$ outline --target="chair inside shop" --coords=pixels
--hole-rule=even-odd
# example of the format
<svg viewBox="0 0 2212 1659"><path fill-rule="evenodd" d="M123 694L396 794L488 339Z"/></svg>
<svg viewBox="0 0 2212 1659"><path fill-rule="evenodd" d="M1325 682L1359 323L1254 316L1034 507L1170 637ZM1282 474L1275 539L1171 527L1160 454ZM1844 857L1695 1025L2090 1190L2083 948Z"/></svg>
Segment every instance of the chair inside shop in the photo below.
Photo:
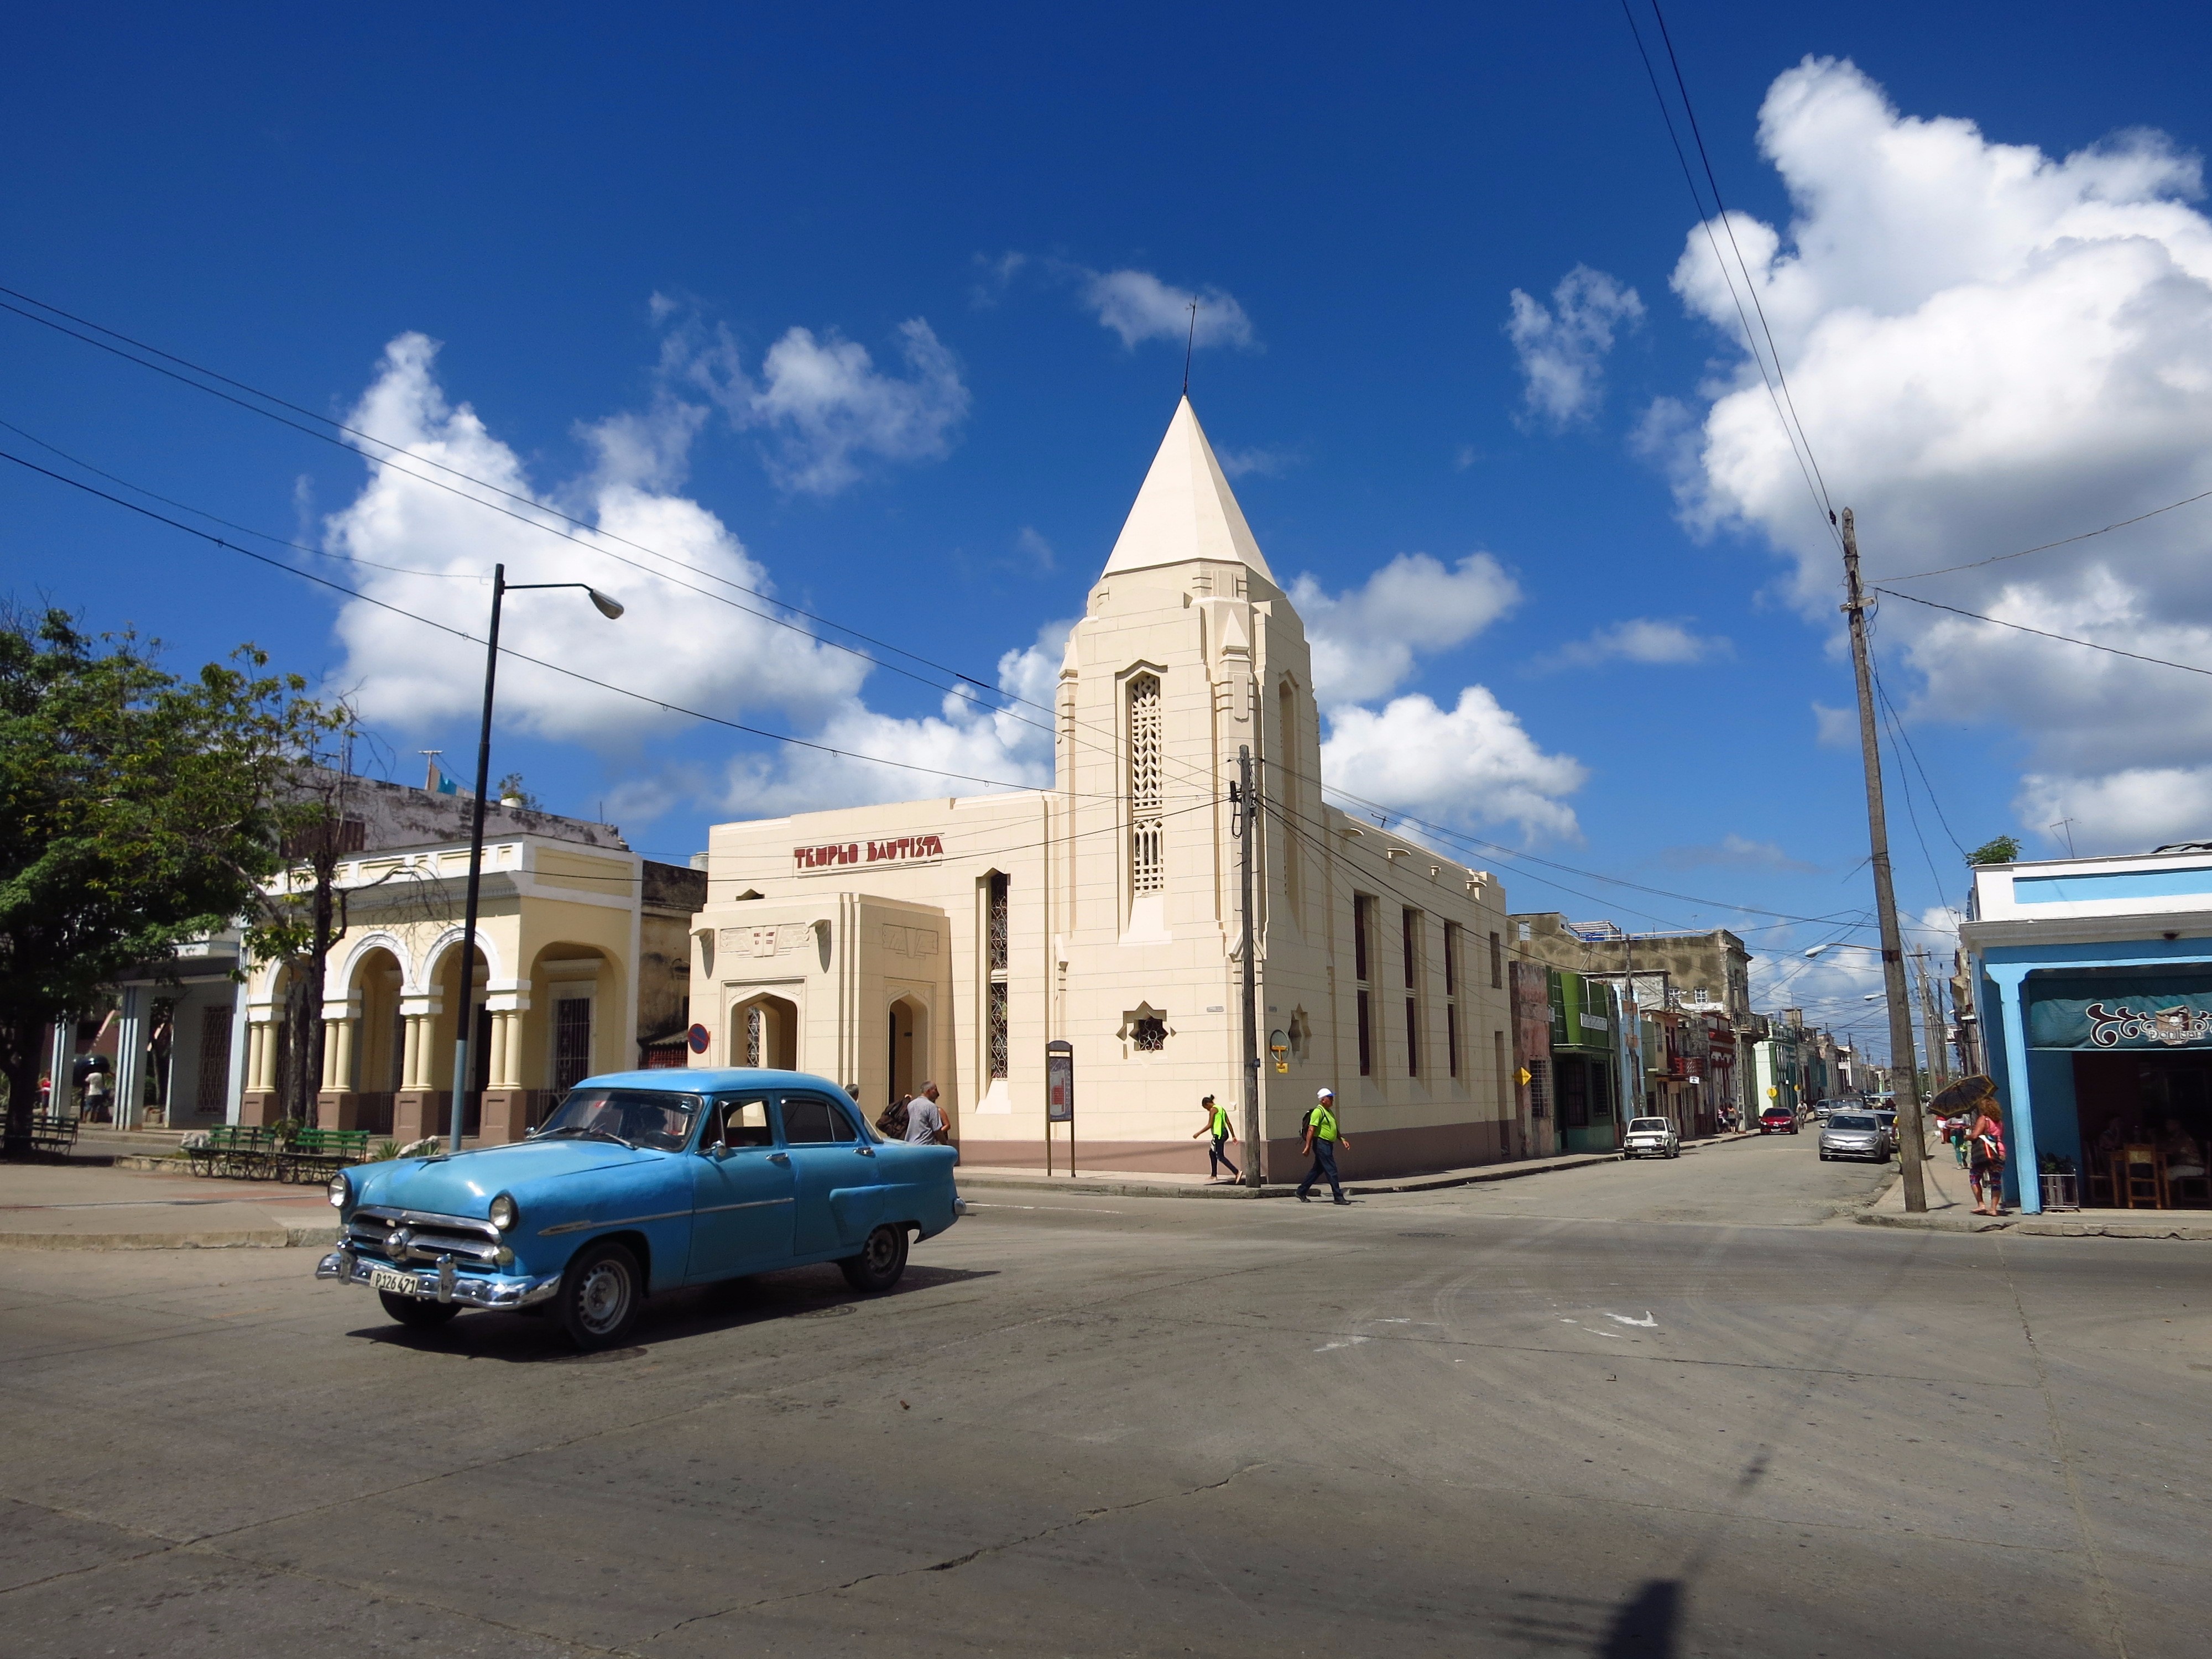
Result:
<svg viewBox="0 0 2212 1659"><path fill-rule="evenodd" d="M2114 1207L2163 1209L2172 1207L2165 1159L2160 1149L2151 1145L2130 1145L2123 1147L2112 1159L2112 1184Z"/></svg>

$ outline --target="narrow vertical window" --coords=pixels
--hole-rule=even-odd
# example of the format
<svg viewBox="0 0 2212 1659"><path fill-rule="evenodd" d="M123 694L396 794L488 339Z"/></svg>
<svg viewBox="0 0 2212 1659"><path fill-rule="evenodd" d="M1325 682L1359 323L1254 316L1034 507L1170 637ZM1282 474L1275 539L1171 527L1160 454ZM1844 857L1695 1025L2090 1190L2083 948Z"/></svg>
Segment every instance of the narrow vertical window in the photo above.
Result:
<svg viewBox="0 0 2212 1659"><path fill-rule="evenodd" d="M987 1073L992 1079L1005 1079L1009 1073L1008 981L1010 878L1001 872L988 877L987 906Z"/></svg>
<svg viewBox="0 0 2212 1659"><path fill-rule="evenodd" d="M1128 796L1131 827L1131 870L1133 895L1142 896L1162 892L1164 888L1161 682L1156 674L1137 675L1128 684Z"/></svg>
<svg viewBox="0 0 2212 1659"><path fill-rule="evenodd" d="M1492 932L1489 935L1491 981L1492 988L1502 988L1504 983L1504 965L1501 937L1497 932Z"/></svg>
<svg viewBox="0 0 2212 1659"><path fill-rule="evenodd" d="M1461 1074L1458 1012L1456 996L1460 978L1460 957L1463 931L1459 924L1448 922L1444 925L1443 944L1444 988L1446 1000L1444 1008L1448 1074L1456 1079Z"/></svg>
<svg viewBox="0 0 2212 1659"><path fill-rule="evenodd" d="M1406 1027L1407 1075L1412 1078L1419 1076L1419 1029L1418 1003L1416 998L1409 995L1406 1000Z"/></svg>
<svg viewBox="0 0 2212 1659"><path fill-rule="evenodd" d="M554 1088L566 1091L591 1073L592 1001L586 998L565 998L555 1002L555 1065Z"/></svg>
<svg viewBox="0 0 2212 1659"><path fill-rule="evenodd" d="M1417 942L1420 922L1420 913L1411 907L1401 908L1402 983L1407 994L1405 1000L1407 1057L1407 1073L1409 1078L1420 1076L1419 1024L1416 969Z"/></svg>
<svg viewBox="0 0 2212 1659"><path fill-rule="evenodd" d="M1356 999L1359 1072L1362 1076L1373 1075L1373 1042L1369 989L1370 940L1374 901L1365 895L1353 895L1353 933L1355 978L1358 982Z"/></svg>
<svg viewBox="0 0 2212 1659"><path fill-rule="evenodd" d="M1401 912L1401 936L1404 987L1410 990L1415 988L1415 963L1416 943L1419 923L1419 912L1407 907Z"/></svg>
<svg viewBox="0 0 2212 1659"><path fill-rule="evenodd" d="M1287 677L1279 682L1278 699L1277 752L1281 781L1279 792L1284 811L1293 816L1300 811L1304 796L1299 787L1301 750L1297 725L1297 695L1293 683ZM1296 834L1286 835L1281 842L1286 896L1293 916L1303 926L1303 858Z"/></svg>

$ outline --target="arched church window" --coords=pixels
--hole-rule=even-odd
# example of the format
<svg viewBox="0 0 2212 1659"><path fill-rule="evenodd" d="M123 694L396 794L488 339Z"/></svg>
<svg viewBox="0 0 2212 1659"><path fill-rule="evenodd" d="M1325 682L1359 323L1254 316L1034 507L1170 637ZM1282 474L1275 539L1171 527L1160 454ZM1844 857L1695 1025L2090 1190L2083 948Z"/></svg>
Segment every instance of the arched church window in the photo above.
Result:
<svg viewBox="0 0 2212 1659"><path fill-rule="evenodd" d="M1131 827L1131 872L1133 894L1141 896L1161 892L1164 888L1164 835L1162 775L1162 687L1158 676L1145 672L1130 680L1128 694L1128 793Z"/></svg>

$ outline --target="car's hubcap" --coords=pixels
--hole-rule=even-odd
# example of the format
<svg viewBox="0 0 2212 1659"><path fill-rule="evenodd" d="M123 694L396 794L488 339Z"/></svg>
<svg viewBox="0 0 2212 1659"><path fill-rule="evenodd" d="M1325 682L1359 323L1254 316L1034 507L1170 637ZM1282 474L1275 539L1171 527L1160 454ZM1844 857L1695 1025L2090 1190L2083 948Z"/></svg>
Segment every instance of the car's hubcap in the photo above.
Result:
<svg viewBox="0 0 2212 1659"><path fill-rule="evenodd" d="M596 1335L617 1327L625 1313L631 1296L629 1276L620 1265L610 1260L595 1264L586 1275L579 1291L578 1306L580 1322Z"/></svg>
<svg viewBox="0 0 2212 1659"><path fill-rule="evenodd" d="M896 1254L896 1245L891 1235L884 1231L879 1231L871 1238L866 1257L867 1265L872 1271L879 1273L889 1270Z"/></svg>

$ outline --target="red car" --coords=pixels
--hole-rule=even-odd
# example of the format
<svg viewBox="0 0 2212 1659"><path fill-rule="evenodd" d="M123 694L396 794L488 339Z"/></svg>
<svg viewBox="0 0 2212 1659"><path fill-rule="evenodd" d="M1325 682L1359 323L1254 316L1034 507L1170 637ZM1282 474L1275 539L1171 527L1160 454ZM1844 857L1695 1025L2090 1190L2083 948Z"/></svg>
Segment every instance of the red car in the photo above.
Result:
<svg viewBox="0 0 2212 1659"><path fill-rule="evenodd" d="M1760 1133L1787 1133L1794 1134L1799 1132L1799 1124L1796 1114L1790 1108L1777 1104L1770 1106L1761 1112L1759 1121Z"/></svg>

